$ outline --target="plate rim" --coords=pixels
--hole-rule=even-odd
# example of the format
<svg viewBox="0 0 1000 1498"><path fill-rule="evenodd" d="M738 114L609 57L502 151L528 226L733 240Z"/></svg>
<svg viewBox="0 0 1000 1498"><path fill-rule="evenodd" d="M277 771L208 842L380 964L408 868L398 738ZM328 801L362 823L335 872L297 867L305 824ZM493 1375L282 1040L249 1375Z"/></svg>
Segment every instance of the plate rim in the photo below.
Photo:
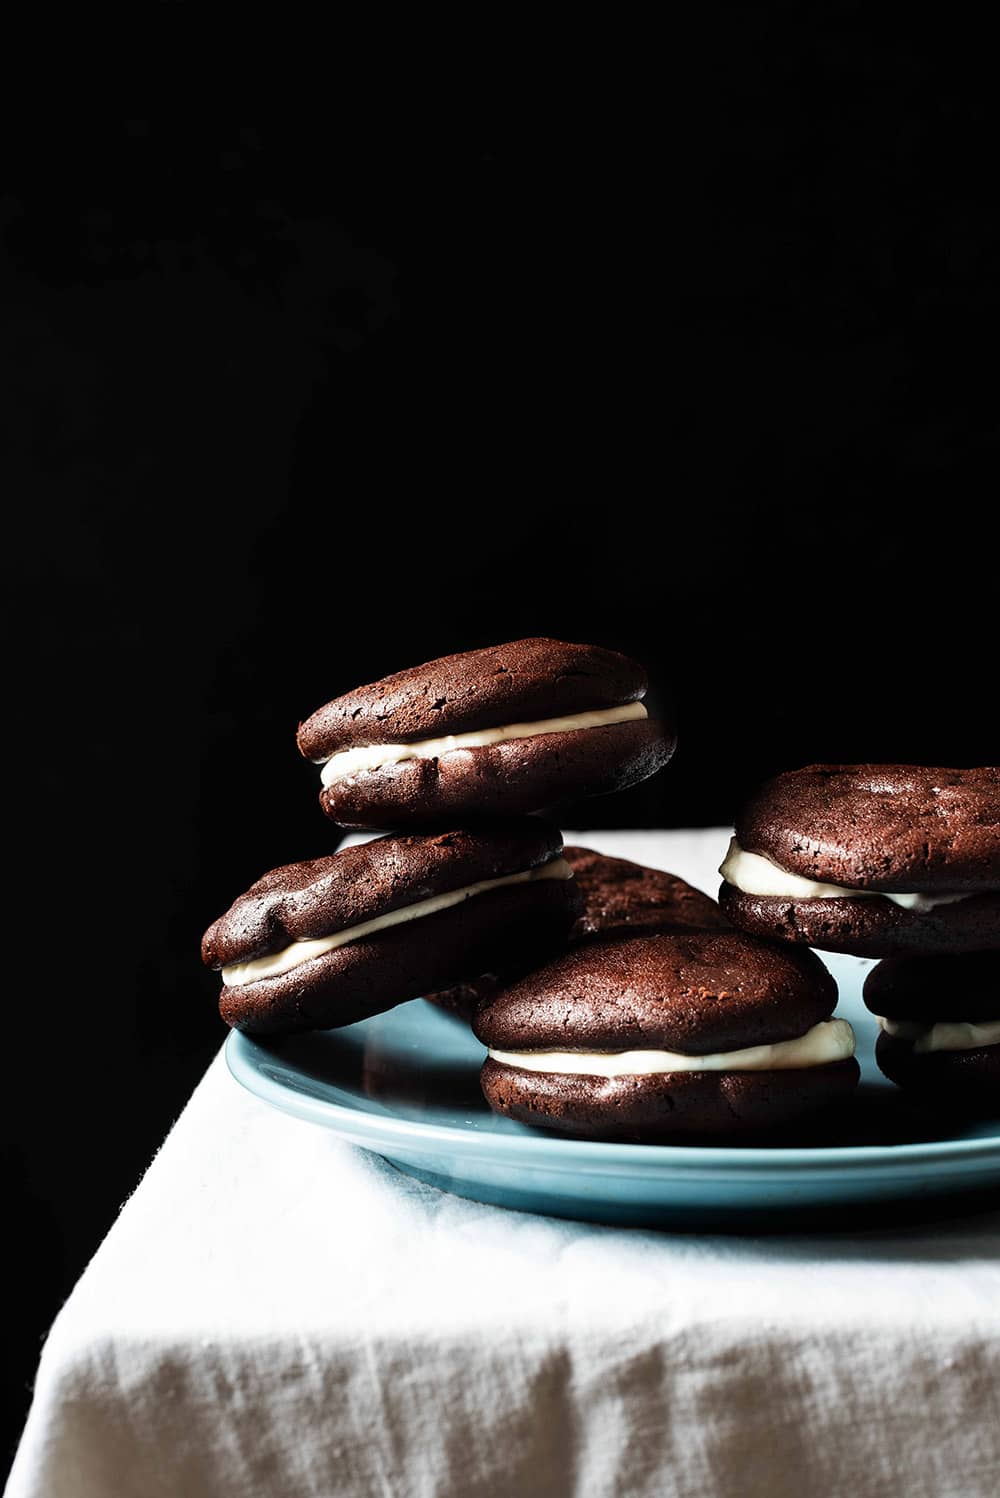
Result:
<svg viewBox="0 0 1000 1498"><path fill-rule="evenodd" d="M700 1146L575 1139L555 1134L496 1134L456 1125L430 1123L367 1111L287 1087L266 1072L258 1058L271 1054L253 1037L233 1029L223 1045L227 1069L247 1092L293 1116L314 1115L311 1120L332 1128L334 1121L348 1123L353 1133L413 1145L419 1141L485 1157L521 1152L526 1164L535 1159L554 1166L557 1155L572 1156L580 1166L635 1166L641 1162L653 1167L719 1172L736 1167L744 1175L770 1169L782 1174L898 1165L908 1167L969 1163L995 1155L1000 1163L1000 1132L984 1138L922 1141L896 1144L839 1145L827 1147Z"/></svg>

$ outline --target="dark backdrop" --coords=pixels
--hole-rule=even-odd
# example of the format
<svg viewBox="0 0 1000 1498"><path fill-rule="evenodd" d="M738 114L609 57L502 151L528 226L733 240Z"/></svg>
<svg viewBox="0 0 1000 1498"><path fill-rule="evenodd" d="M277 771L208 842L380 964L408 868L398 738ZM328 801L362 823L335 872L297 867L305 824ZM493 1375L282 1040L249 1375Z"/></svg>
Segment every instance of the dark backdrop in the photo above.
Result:
<svg viewBox="0 0 1000 1498"><path fill-rule="evenodd" d="M512 110L432 132L389 111L346 134L323 113L170 111L24 118L0 187L3 404L12 823L19 914L8 930L5 1072L9 1279L18 1303L9 1333L11 1435L20 1423L42 1333L223 1036L212 981L198 967L199 932L265 867L332 849L336 835L318 811L316 773L296 757L295 723L334 693L435 654L538 632L617 647L641 658L679 711L680 749L667 773L623 796L567 810L566 826L726 823L741 795L766 773L818 759L977 763L997 753L983 689L995 666L998 299L995 178L980 167L983 115L976 90L912 46L829 36L803 57L773 29L740 25L668 113L654 103L641 128L596 97L579 117L527 129Z"/></svg>

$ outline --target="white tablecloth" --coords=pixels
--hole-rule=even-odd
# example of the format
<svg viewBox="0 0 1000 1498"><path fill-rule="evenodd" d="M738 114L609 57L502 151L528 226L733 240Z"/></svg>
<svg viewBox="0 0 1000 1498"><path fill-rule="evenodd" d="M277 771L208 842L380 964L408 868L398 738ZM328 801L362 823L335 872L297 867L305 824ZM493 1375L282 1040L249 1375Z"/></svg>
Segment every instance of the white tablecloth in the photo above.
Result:
<svg viewBox="0 0 1000 1498"><path fill-rule="evenodd" d="M996 1498L1000 1477L1000 1212L891 1231L816 1236L744 1237L611 1229L506 1212L443 1194L241 1092L217 1058L55 1323L43 1352L31 1412L7 1492L13 1498L345 1498L478 1495L740 1498L822 1495ZM590 845L675 869L713 893L726 834L575 834Z"/></svg>

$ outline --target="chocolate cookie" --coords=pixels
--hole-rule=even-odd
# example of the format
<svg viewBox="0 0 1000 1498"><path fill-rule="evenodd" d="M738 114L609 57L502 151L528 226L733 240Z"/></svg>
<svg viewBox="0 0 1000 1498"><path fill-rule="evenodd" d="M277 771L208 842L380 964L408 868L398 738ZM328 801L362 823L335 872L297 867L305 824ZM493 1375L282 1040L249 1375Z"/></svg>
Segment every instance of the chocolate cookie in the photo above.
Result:
<svg viewBox="0 0 1000 1498"><path fill-rule="evenodd" d="M207 930L202 943L203 961L222 972L220 1011L225 1022L244 1031L272 1034L350 1024L429 990L472 979L485 970L505 971L537 962L563 945L579 907L570 867L561 857L561 834L539 817L508 817L430 836L389 836L318 859L285 866L265 875Z"/></svg>
<svg viewBox="0 0 1000 1498"><path fill-rule="evenodd" d="M582 909L570 935L570 944L597 939L612 939L666 928L683 927L729 928L716 902L677 876L623 859L606 856L584 847L566 845L562 854L573 870ZM426 996L435 1004L471 1021L479 1004L496 993L500 981L490 973L473 984Z"/></svg>
<svg viewBox="0 0 1000 1498"><path fill-rule="evenodd" d="M987 1021L1000 1019L1000 950L958 955L885 959L871 969L865 981L863 992L866 1005L875 1014L897 1020L928 1022L957 1020L968 1021Z"/></svg>
<svg viewBox="0 0 1000 1498"><path fill-rule="evenodd" d="M756 934L830 950L872 956L952 954L1000 947L1000 769L949 769L903 766L818 766L782 774L767 783L740 813L729 852L720 871L724 878L719 904L732 922Z"/></svg>
<svg viewBox="0 0 1000 1498"><path fill-rule="evenodd" d="M883 1073L899 1085L922 1095L925 1101L989 1110L1000 1116L1000 951L964 955L885 960L872 969L864 985L864 1002L879 1018L881 1031L876 1046L876 1058Z"/></svg>
<svg viewBox="0 0 1000 1498"><path fill-rule="evenodd" d="M641 701L647 685L643 667L613 651L544 639L528 639L440 658L357 689L324 705L298 728L300 753L322 766L320 802L327 815L343 826L377 828L426 825L483 814L538 811L580 797L620 790L649 777L670 760L675 741L671 728L649 719Z"/></svg>
<svg viewBox="0 0 1000 1498"><path fill-rule="evenodd" d="M859 1077L850 1025L829 1019L838 998L835 983L819 959L805 949L779 947L733 930L675 930L611 941L588 942L499 993L480 1007L472 1029L490 1051L480 1081L491 1108L522 1121L581 1136L638 1140L735 1133L781 1124L852 1092Z"/></svg>
<svg viewBox="0 0 1000 1498"><path fill-rule="evenodd" d="M573 869L583 907L571 934L572 942L659 930L669 927L699 927L728 929L729 925L716 902L674 874L644 866L625 859L606 856L584 847L567 845L562 853Z"/></svg>

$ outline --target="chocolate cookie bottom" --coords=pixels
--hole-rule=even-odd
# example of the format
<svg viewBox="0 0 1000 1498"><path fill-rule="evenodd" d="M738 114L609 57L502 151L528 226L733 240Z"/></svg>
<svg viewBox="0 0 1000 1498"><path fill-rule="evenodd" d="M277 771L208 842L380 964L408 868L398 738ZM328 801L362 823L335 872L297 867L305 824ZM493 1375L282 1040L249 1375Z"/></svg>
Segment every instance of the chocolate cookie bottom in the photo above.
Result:
<svg viewBox="0 0 1000 1498"><path fill-rule="evenodd" d="M882 1032L876 1042L876 1060L883 1074L898 1086L919 1095L922 1102L939 1102L949 1107L1000 1115L1000 1045L956 1051L915 1052L910 1043Z"/></svg>
<svg viewBox="0 0 1000 1498"><path fill-rule="evenodd" d="M653 1076L597 1077L522 1070L488 1058L479 1078L485 1098L493 1110L522 1122L577 1137L614 1140L667 1142L683 1136L736 1134L759 1131L797 1119L852 1094L860 1078L859 1064L852 1058L808 1068L761 1072L677 1072Z"/></svg>
<svg viewBox="0 0 1000 1498"><path fill-rule="evenodd" d="M913 955L942 955L1000 948L1000 891L978 894L924 911L904 908L880 897L795 899L747 894L724 882L718 899L724 915L738 927L762 937L861 956L882 957Z"/></svg>
<svg viewBox="0 0 1000 1498"><path fill-rule="evenodd" d="M651 776L670 760L675 741L673 731L652 719L568 732L556 732L443 754L437 759L412 759L362 772L332 783L321 791L320 801L325 814L344 827L410 828L489 814L540 811L574 799L622 790Z"/></svg>

